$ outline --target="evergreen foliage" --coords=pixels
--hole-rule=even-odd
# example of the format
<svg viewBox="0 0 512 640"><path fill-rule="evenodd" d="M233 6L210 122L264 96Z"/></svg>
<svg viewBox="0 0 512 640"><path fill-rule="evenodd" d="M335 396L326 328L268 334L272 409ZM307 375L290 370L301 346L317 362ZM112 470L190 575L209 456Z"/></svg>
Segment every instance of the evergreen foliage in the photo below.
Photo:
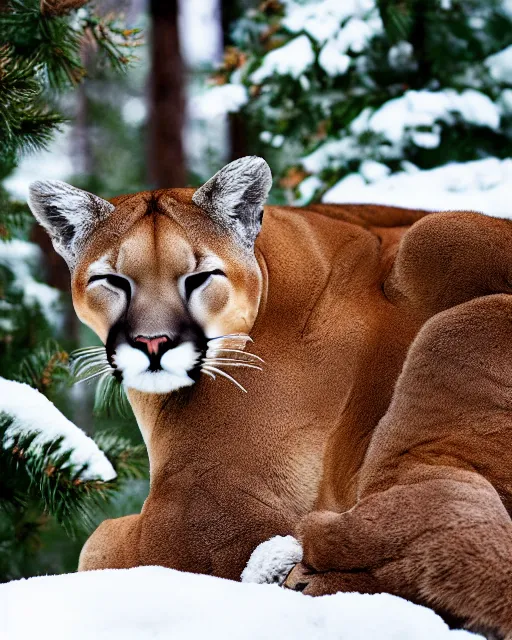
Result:
<svg viewBox="0 0 512 640"><path fill-rule="evenodd" d="M64 120L50 97L49 90L62 91L78 84L87 75L81 56L81 51L84 40L92 41L110 65L119 72L133 61L132 48L140 44L139 31L132 29L125 29L113 18L100 18L88 7L63 15L45 15L41 13L39 0L11 0L7 10L0 12L0 30L2 46L0 50L0 137L3 143L0 152L0 178L4 177L13 166L21 153L45 147L58 127Z"/></svg>
<svg viewBox="0 0 512 640"><path fill-rule="evenodd" d="M0 413L0 582L27 576L22 567L26 565L27 555L32 555L39 545L42 531L51 516L71 536L79 536L93 528L98 516L98 511L118 492L120 484L128 479L144 477L147 473L147 458L143 445L134 445L120 438L102 438L99 443L119 475L114 483L94 480L84 481L79 478L83 469L73 467L69 462L71 451L60 451L61 439L57 439L42 445L32 446L37 433L26 432L14 438L5 437L13 418Z"/></svg>
<svg viewBox="0 0 512 640"><path fill-rule="evenodd" d="M82 470L69 464L71 451L61 451L61 439L35 445L36 431L26 430L14 438L5 436L14 416L2 414L2 401L0 397L0 581L43 573L75 570L78 552L86 537L101 519L112 500L119 497L133 479L147 477L147 457L143 444L134 444L127 438L97 435L96 439L117 472L116 481L81 480ZM12 0L0 15L0 181L9 175L23 155L46 147L66 117L60 110L60 95L89 79L84 53L84 43L95 48L97 64L102 73L118 74L132 64L134 47L140 44L140 31L126 28L113 16L101 17L81 0L62 2L31 0ZM67 353L78 345L62 332L62 294L43 283L42 252L28 240L34 221L25 203L12 199L0 184L0 376L28 384L50 398L64 413L73 414L69 388L73 381ZM98 409L108 407L114 413L123 403L121 389L107 385L99 393Z"/></svg>
<svg viewBox="0 0 512 640"><path fill-rule="evenodd" d="M317 198L344 176L361 170L361 165L369 160L380 163L382 172L392 173L411 166L426 169L452 161L463 162L488 157L506 158L512 154L512 72L505 79L492 71L489 58L511 45L512 15L503 0L353 0L341 2L331 0L267 0L241 17L231 33L235 46L227 49L224 63L214 79L216 84L246 89L246 102L240 111L250 119L259 153L268 159L286 198L302 202ZM399 136L380 124L377 117L387 105L390 120L404 118L395 100L402 98L412 114ZM319 150L310 160L301 160Z"/></svg>

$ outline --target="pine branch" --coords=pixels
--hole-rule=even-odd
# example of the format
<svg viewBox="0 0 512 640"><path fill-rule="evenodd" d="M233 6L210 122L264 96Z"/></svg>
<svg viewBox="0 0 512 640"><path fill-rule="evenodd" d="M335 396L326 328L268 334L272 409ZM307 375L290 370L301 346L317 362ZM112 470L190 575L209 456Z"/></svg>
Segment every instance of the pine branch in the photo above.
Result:
<svg viewBox="0 0 512 640"><path fill-rule="evenodd" d="M71 451L61 451L62 438L34 446L34 441L37 436L35 432L9 437L5 434L14 421L8 416L0 414L0 510L9 511L27 509L31 504L37 506L41 513L52 515L72 535L85 528L91 529L96 511L115 495L122 481L132 478L147 477L147 457L143 446L134 446L124 440L115 438L106 438L102 440L104 451L118 473L117 481L105 482L94 480L83 481L80 477L84 469L75 467L69 464Z"/></svg>
<svg viewBox="0 0 512 640"><path fill-rule="evenodd" d="M48 104L47 91L62 91L80 83L87 74L82 61L82 48L87 44L95 46L109 65L119 73L134 61L133 49L141 44L140 30L126 28L111 16L99 18L89 7L82 9L80 15L76 14L76 8L83 3L71 0L65 3L65 11L57 10L57 2L42 2L43 14L39 5L39 0L10 0L7 11L0 11L0 30L4 44L0 48L0 138L3 142L0 152L0 178L7 168L12 168L20 154L46 147L57 129L66 119Z"/></svg>
<svg viewBox="0 0 512 640"><path fill-rule="evenodd" d="M122 384L112 374L101 378L96 388L94 409L94 413L99 416L103 415L108 416L117 415L126 418L132 414L132 410Z"/></svg>
<svg viewBox="0 0 512 640"><path fill-rule="evenodd" d="M133 50L143 44L142 34L140 29L126 29L116 18L111 15L99 17L91 13L83 19L83 29L90 37L100 52L102 52L111 67L118 72L124 72L136 59Z"/></svg>
<svg viewBox="0 0 512 640"><path fill-rule="evenodd" d="M10 240L15 237L20 238L25 238L33 224L34 219L27 206L26 203L16 200L11 199L5 190L0 185L0 241L5 241Z"/></svg>
<svg viewBox="0 0 512 640"><path fill-rule="evenodd" d="M15 376L15 380L28 384L42 393L46 395L51 387L58 383L69 380L69 366L68 368L69 357L67 353L59 346L55 340L49 340L44 344L39 346L35 349L21 362L18 375Z"/></svg>

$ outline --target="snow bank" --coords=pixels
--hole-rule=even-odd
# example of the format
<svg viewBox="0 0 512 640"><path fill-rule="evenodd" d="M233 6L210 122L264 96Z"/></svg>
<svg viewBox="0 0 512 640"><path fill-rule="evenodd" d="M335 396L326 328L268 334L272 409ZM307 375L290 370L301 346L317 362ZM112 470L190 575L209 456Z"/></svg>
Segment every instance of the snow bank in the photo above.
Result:
<svg viewBox="0 0 512 640"><path fill-rule="evenodd" d="M63 451L72 450L69 463L78 467L89 465L80 475L81 480L98 480L109 481L116 477L115 471L103 452L98 447L95 442L71 422L43 395L28 385L5 379L0 377L0 410L15 419L7 431L7 445L9 438L25 432L39 432L32 446L40 445L64 437L60 449Z"/></svg>
<svg viewBox="0 0 512 640"><path fill-rule="evenodd" d="M281 589L275 585L242 584L213 577L184 573L159 567L140 567L135 569L98 571L49 577L39 577L0 585L0 637L11 640L54 640L57 629L63 630L65 636L74 640L168 640L174 638L181 640L224 640L228 639L263 640L274 638L300 640L461 640L479 637L463 631L450 631L445 623L432 611L390 595L339 594L317 598Z"/></svg>
<svg viewBox="0 0 512 640"><path fill-rule="evenodd" d="M367 182L361 173L350 174L325 193L322 201L334 203L357 203L382 204L430 210L471 210L478 211L494 216L512 218L512 159L501 160L490 158L485 160L463 163L452 163L431 170L421 171L409 163L408 170L387 177L377 176L377 171L371 177L366 171L365 178L380 177L375 182Z"/></svg>

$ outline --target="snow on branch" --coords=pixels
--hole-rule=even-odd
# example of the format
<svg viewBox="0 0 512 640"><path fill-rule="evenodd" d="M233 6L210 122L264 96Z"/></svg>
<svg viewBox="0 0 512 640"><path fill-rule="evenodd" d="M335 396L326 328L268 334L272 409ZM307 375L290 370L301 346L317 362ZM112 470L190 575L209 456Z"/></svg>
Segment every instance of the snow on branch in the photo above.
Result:
<svg viewBox="0 0 512 640"><path fill-rule="evenodd" d="M38 432L32 444L37 447L62 438L59 451L63 453L67 451L72 451L67 464L79 469L85 467L80 474L80 480L91 480L112 481L116 476L116 472L105 455L98 447L95 442L63 415L45 396L26 384L5 379L0 377L0 412L4 413L14 420L8 428L3 446L8 447L16 437Z"/></svg>
<svg viewBox="0 0 512 640"><path fill-rule="evenodd" d="M17 239L4 242L0 242L0 265L4 266L11 271L14 277L14 286L23 293L23 301L28 306L38 305L48 322L57 328L61 322L58 305L60 295L58 290L35 280L32 275L32 269L36 267L41 257L39 247L32 243Z"/></svg>
<svg viewBox="0 0 512 640"><path fill-rule="evenodd" d="M410 163L404 163L404 171L385 177L385 175L352 173L345 177L324 194L322 201L334 203L367 203L417 208L434 211L451 210L468 210L479 211L488 215L508 218L512 217L511 201L512 195L512 159L505 159L487 158L487 159L463 163L451 163L434 169L422 171Z"/></svg>

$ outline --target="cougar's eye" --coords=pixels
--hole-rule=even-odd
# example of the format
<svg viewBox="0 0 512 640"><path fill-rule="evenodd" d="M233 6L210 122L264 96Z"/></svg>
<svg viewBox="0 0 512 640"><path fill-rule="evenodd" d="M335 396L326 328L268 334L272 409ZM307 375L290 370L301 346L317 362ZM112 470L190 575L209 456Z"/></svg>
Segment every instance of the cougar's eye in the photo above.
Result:
<svg viewBox="0 0 512 640"><path fill-rule="evenodd" d="M121 290L125 292L128 300L129 301L131 297L131 286L129 281L124 277L113 274L107 274L103 275L95 275L90 277L88 281L88 286L94 282L99 281L104 281L108 288L117 290Z"/></svg>
<svg viewBox="0 0 512 640"><path fill-rule="evenodd" d="M215 269L215 270L196 273L185 277L183 286L184 290L184 296L187 303L193 291L199 288L203 285L209 280L211 276L218 275L226 277L226 275L223 271L219 269Z"/></svg>

